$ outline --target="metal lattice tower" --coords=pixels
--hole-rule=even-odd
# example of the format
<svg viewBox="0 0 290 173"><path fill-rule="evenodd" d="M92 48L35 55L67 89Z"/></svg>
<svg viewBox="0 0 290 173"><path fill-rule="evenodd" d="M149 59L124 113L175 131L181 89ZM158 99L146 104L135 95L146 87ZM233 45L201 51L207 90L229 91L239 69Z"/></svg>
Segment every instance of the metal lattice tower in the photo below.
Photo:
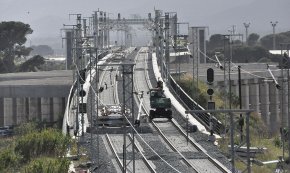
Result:
<svg viewBox="0 0 290 173"><path fill-rule="evenodd" d="M72 65L73 51L72 52L73 42L73 29L69 30L67 30L65 31L66 47L66 70L67 70L71 69Z"/></svg>
<svg viewBox="0 0 290 173"><path fill-rule="evenodd" d="M129 160L129 164L131 161L133 164L133 172L135 172L135 150L134 145L135 141L135 137L133 128L131 127L128 130L127 128L126 126L127 122L126 120L131 120L131 124L133 125L135 121L134 107L133 92L133 84L134 86L133 79L133 66L136 65L132 63L128 63L126 64L122 64L123 84L123 97L122 112L123 116L127 116L124 120L124 136L123 141L124 139L123 148L123 172L125 173L127 169L127 159ZM132 135L132 141L126 141L127 133L129 133L126 131L129 130ZM128 157L127 154L127 148L131 146L132 148L132 157ZM130 112L127 111L129 108Z"/></svg>
<svg viewBox="0 0 290 173"><path fill-rule="evenodd" d="M198 71L199 57L199 53L198 49L199 47L198 34L198 27L190 27L189 35L189 39L192 45L190 46L192 54L193 60L193 75L192 73L193 79L193 86L195 85L197 89L198 87ZM195 95L194 93L196 93L193 88L193 100L194 98L195 100ZM196 81L195 79L195 75L197 76ZM196 74L195 72L196 70Z"/></svg>
<svg viewBox="0 0 290 173"><path fill-rule="evenodd" d="M150 28L152 24L151 14L145 19L140 18L136 18L124 19L126 18L121 19L121 14L119 13L117 19L110 19L106 17L108 13L104 13L104 15L102 25L100 22L99 32L104 32L104 33L100 35L103 35L103 42L104 47L108 46L109 44L109 40L108 38L110 34L109 31L112 30L117 31L117 39L119 42L119 35L121 38L121 46L124 42L124 46L127 47L131 46L132 44L132 32L131 34L132 27L129 25L143 25L144 27L148 27ZM121 32L121 37L120 35Z"/></svg>
<svg viewBox="0 0 290 173"><path fill-rule="evenodd" d="M77 23L75 31L75 51L75 57L74 57L77 68L76 72L78 77L77 78L77 92L78 94L81 89L82 87L81 83L80 85L82 79L79 79L82 77L78 74L80 74L80 70L79 72L78 69L82 69L82 65L81 61L82 57L82 29L81 18L81 14L77 14ZM82 121L82 117L81 120L79 117L80 109L82 109L80 106L80 99L79 95L77 95L77 104L76 121L76 136L80 136L81 131L79 131L83 129L79 127L80 121ZM82 133L81 135L83 135L83 131ZM83 115L82 116L83 118Z"/></svg>
<svg viewBox="0 0 290 173"><path fill-rule="evenodd" d="M103 26L104 28L103 24L104 26L103 15L103 11L100 11L99 14L99 29L98 27L99 31L99 37L98 35L99 39L98 37L99 43L99 47L103 48L104 44L104 33Z"/></svg>
<svg viewBox="0 0 290 173"><path fill-rule="evenodd" d="M169 32L170 36L176 37L175 36L179 33L177 33L177 19L178 21L177 17L177 13L176 13L170 17L170 22L169 20L170 24L170 34Z"/></svg>
<svg viewBox="0 0 290 173"><path fill-rule="evenodd" d="M159 66L161 64L160 61L160 49L159 45L160 43L159 44L160 40L159 39L160 35L159 37L160 33L160 22L159 24L161 13L159 10L155 10L155 14L154 27L155 32L154 45L156 48L156 55L158 62Z"/></svg>
<svg viewBox="0 0 290 173"><path fill-rule="evenodd" d="M94 30L93 28L94 32L94 47L97 48L99 44L99 37L98 39L99 33L99 22L98 15L98 11L95 11L93 15L93 22Z"/></svg>
<svg viewBox="0 0 290 173"><path fill-rule="evenodd" d="M281 137L283 153L282 159L285 160L285 140L287 140L286 130L283 130L288 128L288 132L289 134L290 120L289 114L290 116L289 107L290 99L289 95L290 91L289 74L290 76L289 69L290 65L289 54L290 43L280 43L281 55L282 57L280 63L281 74L280 78L281 83L280 94L281 110L280 108L281 118ZM290 140L290 136L288 133L288 151L290 155Z"/></svg>
<svg viewBox="0 0 290 173"><path fill-rule="evenodd" d="M164 23L162 17L161 19L162 12L159 10L155 10L155 14L156 38L157 43L156 46L156 51L158 63L160 65L161 71L161 77L164 78L165 78L166 74L166 63L164 55L164 30L163 25Z"/></svg>
<svg viewBox="0 0 290 173"><path fill-rule="evenodd" d="M98 71L99 67L104 66L121 66L122 76L121 75L122 81L122 95L121 112L123 117L124 115L123 122L123 168L122 172L126 173L129 166L129 162L133 164L133 170L129 170L135 173L135 146L134 148L135 138L134 131L133 127L127 125L129 120L131 125L133 125L135 121L134 103L133 96L134 98L133 92L133 88L134 84L133 79L133 73L134 69L133 68L135 64L131 62L124 62L120 64L109 64L97 65L96 68L96 73L97 73L96 77L97 85L99 82L99 73ZM132 147L132 156L127 156L127 151L129 147ZM127 141L126 137L127 138L129 133L131 134L132 138L132 140ZM98 110L98 98L96 101L97 108L96 109ZM98 120L98 111L97 112L96 120L97 118ZM97 94L97 99L98 97L98 92ZM99 152L99 149L96 151Z"/></svg>
<svg viewBox="0 0 290 173"><path fill-rule="evenodd" d="M165 13L165 29L164 27L165 33L165 41L164 39L165 45L165 58L166 68L164 69L165 73L165 78L167 83L169 81L170 71L170 57L169 42L170 40L169 35L170 29L169 31L170 27L169 29L170 22L169 17L169 13Z"/></svg>

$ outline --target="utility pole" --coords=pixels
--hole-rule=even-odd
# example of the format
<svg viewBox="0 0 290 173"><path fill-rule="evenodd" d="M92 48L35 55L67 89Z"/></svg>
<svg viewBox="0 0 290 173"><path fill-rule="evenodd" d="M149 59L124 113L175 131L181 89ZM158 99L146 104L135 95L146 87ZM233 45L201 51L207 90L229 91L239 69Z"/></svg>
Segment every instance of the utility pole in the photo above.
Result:
<svg viewBox="0 0 290 173"><path fill-rule="evenodd" d="M163 70L161 58L161 51L160 44L161 34L160 21L161 11L159 10L155 10L155 18L154 23L155 29L154 27L155 33L155 38L154 43L156 48L156 52L157 62L161 69L161 77L164 77L162 76L163 74Z"/></svg>
<svg viewBox="0 0 290 173"><path fill-rule="evenodd" d="M93 27L94 33L94 46L96 49L99 45L99 23L98 14L99 10L97 11L95 11L93 15L93 23L94 29Z"/></svg>
<svg viewBox="0 0 290 173"><path fill-rule="evenodd" d="M235 35L236 25L233 25L232 28L232 35Z"/></svg>
<svg viewBox="0 0 290 173"><path fill-rule="evenodd" d="M250 25L250 23L243 23L245 27L246 31L245 30L246 34L245 32L246 36L246 45L248 45L248 29Z"/></svg>
<svg viewBox="0 0 290 173"><path fill-rule="evenodd" d="M290 118L289 116L290 114L288 106L290 102L290 91L289 74L290 76L289 69L290 65L289 52L290 43L280 43L281 53L282 58L281 61L280 65L281 71L282 84L281 93L282 96L281 101L282 102L281 107L281 113L282 121L281 128L280 133L281 131L281 136L283 151L283 155L282 157L284 161L285 159L285 153L284 155L285 149L285 141L288 140L288 154L290 154L290 137L289 133L290 123ZM285 96L287 92L288 97L288 101L283 99L284 94ZM287 73L287 77L285 79L283 71L286 70L287 70L286 75ZM285 80L287 84L284 87L284 82ZM284 92L284 88L286 90L287 88L287 91ZM285 101L287 104L282 103ZM286 105L286 109L284 111L284 109ZM287 127L288 125L288 129Z"/></svg>
<svg viewBox="0 0 290 173"><path fill-rule="evenodd" d="M169 42L169 23L170 25L169 20L169 13L167 13L169 12L165 13L165 29L164 27L165 33L165 57L166 69L167 69L165 73L166 78L166 82L169 82L170 74L170 57Z"/></svg>
<svg viewBox="0 0 290 173"><path fill-rule="evenodd" d="M242 103L241 88L241 66L238 66L238 76L239 92L239 105L241 110L242 108ZM244 119L241 113L240 115L239 121L240 131L240 141L242 144L243 140L243 133Z"/></svg>
<svg viewBox="0 0 290 173"><path fill-rule="evenodd" d="M83 21L83 36L86 37L87 37L87 21L86 23L87 20L86 19L82 19Z"/></svg>
<svg viewBox="0 0 290 173"><path fill-rule="evenodd" d="M75 33L76 41L76 55L75 59L77 68L78 69L82 69L82 37L81 39L82 35L81 27L82 29L81 18L81 14L76 14L77 16L76 35ZM77 135L76 136L80 135L83 136L83 132L82 130L82 134L79 134L80 127L79 126L79 113L81 113L81 122L82 120L83 114L81 110L83 105L81 104L80 103L79 94L77 97L78 109L76 119L76 123L77 123L76 127L77 131ZM77 93L78 91L78 94L82 87L81 80L84 80L80 77L84 77L79 74L80 73L77 69L77 74L76 75L78 76L77 81L78 79L77 83L78 87L77 88ZM82 126L81 129L83 130ZM78 146L79 147L79 143ZM79 148L77 149L79 150ZM79 155L79 152L78 153Z"/></svg>
<svg viewBox="0 0 290 173"><path fill-rule="evenodd" d="M229 40L230 35L223 35L223 43L224 49L223 47L224 51L223 53L224 55L223 64L224 70L223 68L224 78L224 93L227 93L227 86L228 84L226 78L226 60L229 55L228 56L228 52L226 48L228 47L227 44L230 44L230 38ZM227 107L228 102L229 104L227 94L225 94L224 103L224 107L225 109L229 107ZM227 118L226 113L224 118L225 120L224 125L225 123L225 129L224 134L226 135L227 131L226 133L227 123Z"/></svg>
<svg viewBox="0 0 290 173"><path fill-rule="evenodd" d="M84 97L86 96L86 91L84 90L84 86L86 79L86 75L90 73L90 84L92 81L92 73L93 63L97 64L98 53L97 49L98 45L97 39L98 25L97 13L96 11L94 17L89 17L89 21L87 24L87 20L82 18L81 14L69 14L69 16L73 15L77 15L76 25L69 25L74 27L67 32L67 36L69 40L68 45L71 50L69 51L73 57L74 61L73 61L76 68L76 93L74 97L74 101L72 109L76 109L75 113L75 129L74 134L78 140L78 159L80 156L80 145L84 144L85 138L84 134L85 130L84 122L86 113L88 116L87 107L87 103ZM93 134L91 132L91 157L93 165L99 165L99 155L96 162L95 155L99 153L99 136L97 133L97 151L94 150ZM91 124L91 129L97 124L93 119L93 98L91 92L91 110L90 114ZM86 55L89 54L89 60L83 55ZM98 75L98 71L96 68L96 77ZM96 87L98 83L98 77L96 81ZM96 107L98 108L98 99L96 101L97 103ZM92 58L95 58L95 62L93 62ZM96 111L96 116L98 116L98 111ZM96 55L93 57L94 50ZM87 67L88 60L90 64ZM69 26L68 24L63 26ZM97 93L97 98L99 97ZM94 31L94 33L91 32Z"/></svg>
<svg viewBox="0 0 290 173"><path fill-rule="evenodd" d="M214 80L214 70L212 68L208 68L207 71L207 83L209 88L208 88L207 92L209 96L208 106L208 110L215 110L215 103L212 98L212 96L214 92L214 89L213 91L212 87ZM214 132L213 127L212 113L211 115L210 113L210 123L209 121L210 127L210 135L208 136L208 140L214 142L215 140Z"/></svg>
<svg viewBox="0 0 290 173"><path fill-rule="evenodd" d="M209 27L205 26L197 26L195 27L190 27L189 30L189 39L192 44L191 47L192 51L193 65L193 90L195 90L194 85L196 86L196 90L198 88L199 84L199 65L201 61L200 60L202 53L205 53L206 51L205 42L203 38L202 40L202 37L205 38L205 29ZM196 99L195 96L195 91L193 91L193 97L194 101ZM206 62L205 60L205 56L204 58L204 62ZM196 75L196 81L194 78ZM196 70L196 74L195 76L195 72ZM205 52L202 52L203 51Z"/></svg>
<svg viewBox="0 0 290 173"><path fill-rule="evenodd" d="M235 34L235 25L233 25L232 28L232 30L229 30L230 34L229 36L228 34L229 40L229 49L228 66L228 78L229 84L228 82L229 88L229 109L231 109L232 97L232 91L231 74L231 66L233 55L234 38L234 37L238 36L239 37L243 35L241 34ZM225 72L224 73L225 75Z"/></svg>
<svg viewBox="0 0 290 173"><path fill-rule="evenodd" d="M127 168L129 164L127 164L127 147L132 146L132 157L130 163L132 160L133 167L133 171L131 172L135 173L135 150L134 146L135 142L135 136L133 128L131 128L132 137L132 141L126 141L127 135L127 129L126 125L127 123L127 119L130 119L130 113L125 109L129 109L131 112L131 116L132 120L131 122L133 125L135 121L134 116L135 116L134 111L133 92L134 81L133 80L133 69L134 63L124 63L122 64L123 84L123 96L122 113L124 117L123 132L123 173L127 173Z"/></svg>
<svg viewBox="0 0 290 173"><path fill-rule="evenodd" d="M289 67L290 65L289 60L290 56L289 58L290 54L289 53L290 43L288 44L287 45L288 60L287 63L287 78L288 94L288 105L290 102L290 72ZM289 132L290 126L290 116L289 107L288 109L288 158L290 158L290 136Z"/></svg>
<svg viewBox="0 0 290 173"><path fill-rule="evenodd" d="M106 18L107 26L107 44L109 49L110 47L110 30L113 28L112 25L110 17L110 14L114 15L112 14L114 13L107 13L107 20Z"/></svg>
<svg viewBox="0 0 290 173"><path fill-rule="evenodd" d="M104 19L103 21L104 17L103 16L104 12L102 11L100 11L99 14L99 42L100 46L99 46L102 50L104 47Z"/></svg>
<svg viewBox="0 0 290 173"><path fill-rule="evenodd" d="M276 41L275 28L278 23L277 21L273 22L272 21L270 22L273 28L273 50L276 50Z"/></svg>

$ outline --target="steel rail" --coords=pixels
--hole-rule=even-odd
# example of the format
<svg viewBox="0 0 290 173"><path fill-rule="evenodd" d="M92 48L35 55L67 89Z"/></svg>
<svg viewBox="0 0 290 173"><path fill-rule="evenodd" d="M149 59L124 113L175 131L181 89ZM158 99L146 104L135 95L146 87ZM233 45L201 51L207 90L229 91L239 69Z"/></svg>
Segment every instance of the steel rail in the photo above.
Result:
<svg viewBox="0 0 290 173"><path fill-rule="evenodd" d="M123 164L116 151L110 138L108 134L106 134L106 138L110 148L114 155L119 166L122 171L123 169Z"/></svg>
<svg viewBox="0 0 290 173"><path fill-rule="evenodd" d="M213 158L207 153L205 149L196 142L192 139L194 138L188 137L189 141L192 146L199 151L200 151L206 155L208 160L214 165L222 172L231 172L226 167L217 160ZM156 128L164 139L164 140L169 142L167 143L170 145L172 145L172 149L176 151L183 159L187 165L192 167L195 171L199 172L198 168L190 163L190 161L183 156L169 140L166 136L160 129L156 123L152 121L152 125ZM173 117L171 121L170 121L173 125L180 133L186 140L187 136L186 133L182 129L175 119ZM152 87L152 84L150 83L147 64L146 57L145 60L145 69L144 67L145 76L147 84L148 87ZM148 114L148 110L144 107L146 114Z"/></svg>
<svg viewBox="0 0 290 173"><path fill-rule="evenodd" d="M189 159L186 159L184 155L177 150L177 149L169 140L164 134L157 126L153 121L151 123L153 126L157 131L170 148L175 152L177 152L180 156L185 164L189 167L190 167L196 172L197 172L195 166L191 164L188 160ZM144 73L146 81L148 88L148 92L149 90L149 88L152 86L150 82L149 84L149 79L148 70L147 61L145 60L147 60L145 57L144 69ZM149 118L148 114L149 115L147 108L146 109L144 105L142 105L144 111ZM138 97L138 101L140 102L140 100ZM137 86L136 87L137 89Z"/></svg>

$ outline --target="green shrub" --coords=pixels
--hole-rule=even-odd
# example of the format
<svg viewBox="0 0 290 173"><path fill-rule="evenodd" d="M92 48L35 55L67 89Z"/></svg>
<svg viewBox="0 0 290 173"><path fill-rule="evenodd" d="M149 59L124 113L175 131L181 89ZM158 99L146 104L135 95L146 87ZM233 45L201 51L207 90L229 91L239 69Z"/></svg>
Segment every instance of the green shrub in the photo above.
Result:
<svg viewBox="0 0 290 173"><path fill-rule="evenodd" d="M14 148L10 147L9 147L1 151L0 152L0 172L4 172L3 170L10 168L16 168L18 165L19 160L21 159L20 155L14 152Z"/></svg>
<svg viewBox="0 0 290 173"><path fill-rule="evenodd" d="M18 135L24 135L35 132L36 130L37 132L37 124L34 122L29 122L27 123L23 123L14 129L15 134Z"/></svg>
<svg viewBox="0 0 290 173"><path fill-rule="evenodd" d="M181 80L176 80L179 86L192 98L196 101L203 107L207 107L207 101L208 97L206 93L207 89L207 87L205 83L201 81L199 81L199 88L196 87L196 85L193 85L192 80L192 76L188 74L186 74L181 76Z"/></svg>
<svg viewBox="0 0 290 173"><path fill-rule="evenodd" d="M282 142L278 136L276 137L275 138L273 141L274 145L275 146L279 148L282 146Z"/></svg>
<svg viewBox="0 0 290 173"><path fill-rule="evenodd" d="M18 134L14 137L9 139L1 140L0 145L0 173L9 172L35 172L40 173L45 172L50 173L60 173L67 172L69 161L65 159L60 159L66 152L67 148L71 141L70 137L63 135L60 130L52 129L45 129L41 131L37 127L37 123L25 123L15 128L16 134ZM55 158L48 158L53 157Z"/></svg>
<svg viewBox="0 0 290 173"><path fill-rule="evenodd" d="M61 173L68 172L68 170L70 162L68 159L63 158L59 158L55 159L51 158L42 157L29 162L29 164L25 166L21 172L26 173Z"/></svg>
<svg viewBox="0 0 290 173"><path fill-rule="evenodd" d="M15 151L20 153L23 157L24 162L30 161L30 159L41 155L52 156L61 156L65 154L66 150L67 147L70 142L70 138L68 136L64 136L60 131L53 129L46 129L40 132L34 132L20 137L16 142Z"/></svg>

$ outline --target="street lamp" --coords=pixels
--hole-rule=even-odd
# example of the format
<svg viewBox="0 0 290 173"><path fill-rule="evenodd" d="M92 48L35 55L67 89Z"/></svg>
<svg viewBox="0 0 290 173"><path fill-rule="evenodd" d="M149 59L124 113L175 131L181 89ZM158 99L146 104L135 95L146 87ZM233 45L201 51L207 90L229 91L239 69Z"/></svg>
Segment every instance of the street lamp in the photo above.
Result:
<svg viewBox="0 0 290 173"><path fill-rule="evenodd" d="M245 27L246 31L245 35L246 33L246 43L248 46L248 29L250 25L250 23L243 23Z"/></svg>
<svg viewBox="0 0 290 173"><path fill-rule="evenodd" d="M275 32L275 28L278 22L277 21L273 22L272 21L270 22L273 28L273 50L276 50L276 39L275 36L276 38Z"/></svg>

